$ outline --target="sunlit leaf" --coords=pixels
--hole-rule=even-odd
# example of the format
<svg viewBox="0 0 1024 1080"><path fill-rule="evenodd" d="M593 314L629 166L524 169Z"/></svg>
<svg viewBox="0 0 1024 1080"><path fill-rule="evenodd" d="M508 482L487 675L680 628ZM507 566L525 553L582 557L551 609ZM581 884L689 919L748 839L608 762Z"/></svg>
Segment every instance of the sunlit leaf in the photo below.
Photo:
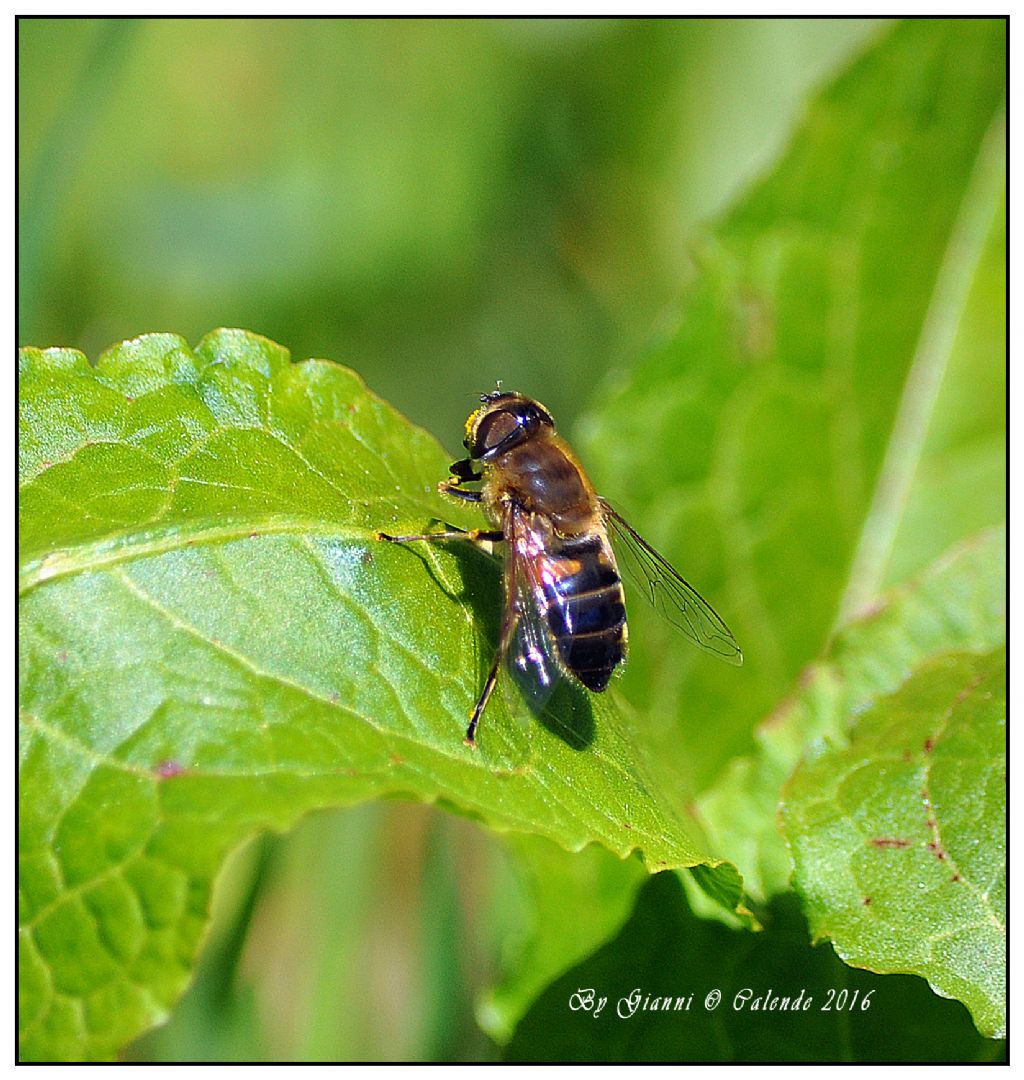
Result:
<svg viewBox="0 0 1024 1080"><path fill-rule="evenodd" d="M799 689L756 731L758 753L733 761L720 783L698 804L703 818L714 825L709 831L715 851L723 851L745 869L748 890L759 897L785 888L789 881L792 863L777 828L776 813L780 789L809 742L825 737L842 738L855 719L882 698L896 691L916 668L952 651L988 652L1005 641L1005 541L1002 529L996 528L956 547L910 584L892 591L875 611L850 624L833 642L826 659L806 669Z"/></svg>
<svg viewBox="0 0 1024 1080"><path fill-rule="evenodd" d="M388 794L440 803L498 829L539 834L572 851L598 841L622 858L638 849L652 869L707 860L648 780L630 729L610 699L564 688L536 720L510 685L486 712L476 751L462 744L465 723L492 655L499 601L498 563L484 553L455 546L397 547L374 541L376 528L422 531L440 516L461 524L478 523L469 510L442 502L434 488L450 460L436 443L367 391L355 374L322 360L291 364L284 349L252 334L219 330L192 350L169 334L139 338L107 352L94 367L74 351L24 349L21 372L21 773L20 865L23 1058L108 1057L128 1038L163 1017L186 983L207 919L210 882L226 851L256 829L287 827L305 810Z"/></svg>
<svg viewBox="0 0 1024 1080"><path fill-rule="evenodd" d="M848 745L818 744L784 788L780 815L795 867L794 878L815 937L831 937L839 954L850 963L879 972L910 972L926 977L938 993L967 1003L984 1035L1005 1037L1006 949L1006 720L1005 651L1000 649L983 655L955 651L919 665L901 687L858 718Z"/></svg>

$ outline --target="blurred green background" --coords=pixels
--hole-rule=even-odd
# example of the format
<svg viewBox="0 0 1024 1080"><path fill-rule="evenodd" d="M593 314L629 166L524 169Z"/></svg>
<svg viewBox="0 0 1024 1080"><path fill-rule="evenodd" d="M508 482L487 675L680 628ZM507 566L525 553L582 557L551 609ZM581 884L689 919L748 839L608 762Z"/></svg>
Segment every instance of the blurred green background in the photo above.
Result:
<svg viewBox="0 0 1024 1080"><path fill-rule="evenodd" d="M76 346L92 356L119 340L149 331L175 331L193 343L214 326L245 326L289 346L295 357L322 356L351 365L379 392L454 450L473 397L496 380L542 398L568 430L602 375L625 366L674 325L700 230L775 159L813 89L847 63L882 27L869 20L21 20L18 25L20 342ZM493 978L519 918L520 887L502 846L470 825L426 808L385 803L310 818L288 839L262 838L237 855L220 883L214 927L197 981L172 1022L131 1049L136 1058L480 1058L497 1053L473 1021L473 997Z"/></svg>
<svg viewBox="0 0 1024 1080"><path fill-rule="evenodd" d="M806 93L867 41L877 25L864 21L82 20L27 19L19 23L21 344L77 346L92 356L116 341L148 331L173 330L192 342L217 325L247 327L287 345L296 357L319 355L350 364L408 415L456 447L471 397L500 378L543 399L565 423L578 411L597 375L632 358L673 316L689 273L688 238L770 162L799 118Z"/></svg>

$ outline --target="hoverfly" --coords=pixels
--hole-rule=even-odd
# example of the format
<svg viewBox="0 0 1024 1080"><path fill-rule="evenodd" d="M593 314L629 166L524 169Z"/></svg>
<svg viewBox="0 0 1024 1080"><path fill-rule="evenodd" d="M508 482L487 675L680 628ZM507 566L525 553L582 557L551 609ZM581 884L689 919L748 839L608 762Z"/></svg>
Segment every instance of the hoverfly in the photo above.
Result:
<svg viewBox="0 0 1024 1080"><path fill-rule="evenodd" d="M482 504L493 529L455 530L400 536L376 533L378 539L395 542L466 540L475 543L504 541L504 605L496 656L469 722L465 741L472 747L481 715L494 688L503 660L507 660L519 682L529 680L541 701L560 677L570 675L592 691L602 692L626 655L627 631L624 592L609 534L613 535L624 563L648 600L669 622L702 648L737 666L743 655L732 633L711 606L596 492L570 447L556 432L551 415L541 403L518 394L498 390L480 397L481 405L467 420L464 444L470 456L450 465L450 478L437 485L442 494ZM463 484L482 482L480 489L465 488Z"/></svg>

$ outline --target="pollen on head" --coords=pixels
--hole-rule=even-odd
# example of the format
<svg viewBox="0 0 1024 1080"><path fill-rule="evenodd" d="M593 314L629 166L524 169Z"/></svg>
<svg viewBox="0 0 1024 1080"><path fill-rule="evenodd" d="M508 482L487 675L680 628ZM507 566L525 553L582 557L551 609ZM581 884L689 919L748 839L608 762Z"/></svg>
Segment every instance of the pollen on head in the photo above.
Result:
<svg viewBox="0 0 1024 1080"><path fill-rule="evenodd" d="M485 410L481 408L473 411L468 418L465 425L465 433L464 444L468 449L478 420Z"/></svg>

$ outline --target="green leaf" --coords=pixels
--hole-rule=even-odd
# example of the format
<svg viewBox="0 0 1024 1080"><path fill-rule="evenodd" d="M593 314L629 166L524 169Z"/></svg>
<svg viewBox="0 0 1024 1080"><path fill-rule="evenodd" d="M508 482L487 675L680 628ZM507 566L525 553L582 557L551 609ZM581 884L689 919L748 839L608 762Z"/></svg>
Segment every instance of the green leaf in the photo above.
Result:
<svg viewBox="0 0 1024 1080"><path fill-rule="evenodd" d="M529 927L507 951L506 969L500 982L491 989L477 1008L478 1019L486 1032L499 1043L506 1043L530 1004L551 981L582 960L621 929L633 909L636 889L646 876L637 860L620 861L594 845L572 856L539 837L509 836L509 843L525 881L530 901Z"/></svg>
<svg viewBox="0 0 1024 1080"><path fill-rule="evenodd" d="M465 723L491 659L500 599L498 563L469 545L391 546L374 541L375 529L424 531L441 516L460 526L480 523L470 509L446 504L435 493L449 458L435 442L369 393L355 374L323 360L291 364L284 348L242 331L217 331L192 350L171 334L141 337L106 352L94 368L75 351L26 349L21 355L20 708L21 1056L27 1060L110 1056L129 1038L164 1018L188 980L208 917L210 882L226 852L257 829L284 829L306 810L388 794L439 803L498 829L537 834L573 851L597 841L622 858L639 849L650 868L681 867L709 861L648 778L629 723L609 696L592 697L566 686L538 720L508 686L487 710L476 751L462 744Z"/></svg>
<svg viewBox="0 0 1024 1080"><path fill-rule="evenodd" d="M779 792L809 742L825 737L841 738L856 717L899 688L913 670L950 651L988 652L1005 641L1005 537L1002 529L994 529L956 547L913 582L890 593L873 612L850 624L834 641L825 660L806 669L799 689L756 731L757 753L733 761L720 783L700 801L699 813L708 826L709 843L744 868L746 889L758 897L783 888L788 883L792 862L775 824Z"/></svg>
<svg viewBox="0 0 1024 1080"><path fill-rule="evenodd" d="M780 815L795 866L794 879L815 937L831 937L840 956L852 964L881 972L910 972L926 977L938 994L965 1002L982 1034L1005 1038L1006 918L1006 731L1005 650L985 654L951 653L920 664L896 693L882 699L858 719L848 746L816 745L784 789Z"/></svg>
<svg viewBox="0 0 1024 1080"><path fill-rule="evenodd" d="M898 688L915 666L948 649L988 652L1004 640L1002 539L991 533L925 571L948 546L1002 520L1005 510L1005 25L999 21L900 23L819 97L777 168L743 200L696 253L697 273L676 332L640 366L625 374L582 431L600 489L621 496L634 521L720 609L745 650L745 668L725 671L680 648L676 662L666 663L667 635L631 609L633 652L623 689L650 726L659 778L704 824L707 847L734 861L751 896L761 899L787 888L792 864L776 828L779 791L811 739L844 732L857 711ZM883 589L923 571L922 581L885 599Z"/></svg>
<svg viewBox="0 0 1024 1080"><path fill-rule="evenodd" d="M946 364L910 486L891 537L891 555L883 576L887 586L903 582L954 544L1005 517L1006 471L1006 205L1001 193L966 302L960 312L955 341Z"/></svg>
<svg viewBox="0 0 1024 1080"><path fill-rule="evenodd" d="M914 20L899 24L816 99L778 167L738 205L695 252L697 274L676 332L643 363L623 374L581 430L594 479L721 612L745 650L742 670L724 668L680 646L667 664L668 632L632 609L634 647L623 690L645 717L657 746L654 760L682 805L718 783L728 762L750 752L753 731L791 692L805 666L821 654L836 626L874 601L885 584L923 569L949 542L1002 519L1002 224L1004 177L1005 23L1000 20ZM964 386L972 403L985 402L967 421L953 422ZM946 477L953 487L948 500L936 479Z"/></svg>
<svg viewBox="0 0 1024 1080"><path fill-rule="evenodd" d="M750 935L692 915L675 874L658 874L643 886L633 915L617 938L553 983L526 1013L505 1053L514 1061L991 1061L1003 1055L1002 1045L979 1037L962 1005L935 997L922 980L909 976L880 976L846 967L828 946L809 945L806 924L792 895L775 898L765 933Z"/></svg>

